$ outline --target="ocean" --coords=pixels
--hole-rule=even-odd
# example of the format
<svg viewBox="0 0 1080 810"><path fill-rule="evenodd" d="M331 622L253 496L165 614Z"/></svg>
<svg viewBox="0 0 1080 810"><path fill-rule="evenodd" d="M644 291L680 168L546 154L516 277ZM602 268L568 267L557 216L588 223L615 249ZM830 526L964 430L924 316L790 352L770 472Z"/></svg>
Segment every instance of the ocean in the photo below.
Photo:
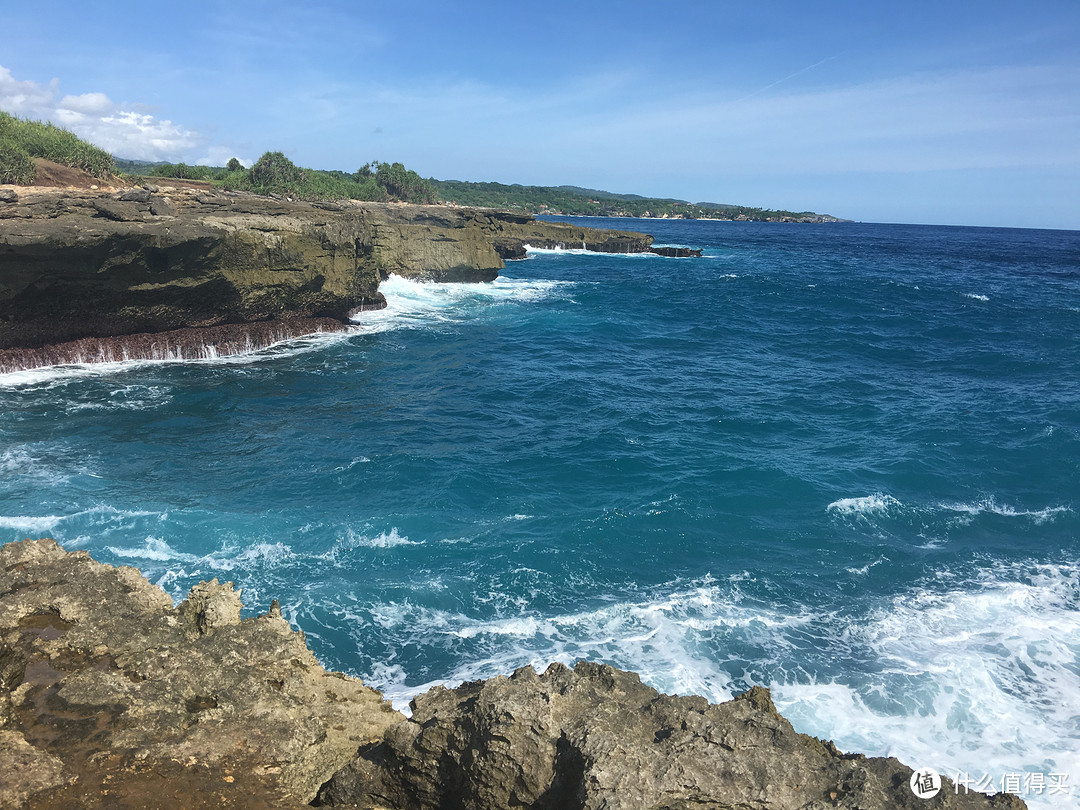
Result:
<svg viewBox="0 0 1080 810"><path fill-rule="evenodd" d="M697 260L535 250L488 285L425 284L394 277L383 283L388 309L366 314L352 333L313 337L226 359L65 367L0 376L0 542L48 536L105 562L135 566L179 601L202 579L232 580L241 588L248 613L265 612L274 597L326 666L362 677L401 707L427 688L585 658L632 670L661 691L725 700L754 684L766 685L795 729L871 755L892 755L987 791L1011 787L1036 808L1080 805L1080 232L835 223L817 225L582 218L581 224L647 231L660 243L704 248Z"/></svg>

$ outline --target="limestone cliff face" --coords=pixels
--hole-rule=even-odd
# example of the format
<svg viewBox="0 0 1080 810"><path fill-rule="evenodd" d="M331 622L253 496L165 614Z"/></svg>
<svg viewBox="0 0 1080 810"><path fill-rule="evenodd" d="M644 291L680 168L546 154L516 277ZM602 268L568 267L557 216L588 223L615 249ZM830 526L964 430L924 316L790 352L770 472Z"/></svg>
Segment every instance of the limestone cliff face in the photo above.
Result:
<svg viewBox="0 0 1080 810"><path fill-rule="evenodd" d="M306 319L328 319L343 327L354 312L386 306L377 286L390 274L435 281L481 282L496 279L504 259L524 257L526 244L542 247L581 247L612 252L647 251L653 238L642 234L592 230L491 210L375 203L303 203L244 194L180 189L133 189L118 193L30 188L0 193L0 372L47 364L126 356L142 357L147 340L118 341L122 336L168 333L181 356L195 356L220 333L236 339L236 330L198 335L187 330L276 321L284 326L251 330L248 347L270 334L296 334ZM65 344L103 339L103 344Z"/></svg>
<svg viewBox="0 0 1080 810"><path fill-rule="evenodd" d="M392 274L432 281L479 282L494 280L504 265L493 244L485 227L488 218L471 209L452 209L434 206L398 206L379 206L380 217L372 224L375 263L382 278Z"/></svg>
<svg viewBox="0 0 1080 810"><path fill-rule="evenodd" d="M49 192L26 195L16 204L0 204L0 348L29 348L78 339L287 318L326 317L344 321L355 306L379 304L378 276L370 257L373 249L367 212L358 209L350 216L309 205L290 204L248 195L210 195L182 190L168 196L131 192L134 201L86 192Z"/></svg>

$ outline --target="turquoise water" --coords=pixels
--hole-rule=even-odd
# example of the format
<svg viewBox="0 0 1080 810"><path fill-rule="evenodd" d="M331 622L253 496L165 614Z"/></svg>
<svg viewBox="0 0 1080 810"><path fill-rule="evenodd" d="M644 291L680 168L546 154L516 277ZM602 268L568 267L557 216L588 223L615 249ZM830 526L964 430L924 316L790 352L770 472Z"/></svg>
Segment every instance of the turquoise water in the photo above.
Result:
<svg viewBox="0 0 1080 810"><path fill-rule="evenodd" d="M135 565L179 600L195 582L212 577L236 581L251 612L262 612L275 596L327 666L361 676L401 705L428 686L506 673L518 666L589 658L636 670L658 689L724 699L754 683L767 685L798 730L834 740L843 749L890 755L949 774L1062 773L1071 776L1068 796L1024 795L1033 804L1077 803L1080 787L1080 232L838 224L805 227L740 223L582 220L584 224L646 230L660 242L705 248L701 260L534 251L490 285L420 284L392 277L383 286L389 309L366 314L354 333L298 341L237 359L44 370L0 377L0 541L50 535L105 562Z"/></svg>

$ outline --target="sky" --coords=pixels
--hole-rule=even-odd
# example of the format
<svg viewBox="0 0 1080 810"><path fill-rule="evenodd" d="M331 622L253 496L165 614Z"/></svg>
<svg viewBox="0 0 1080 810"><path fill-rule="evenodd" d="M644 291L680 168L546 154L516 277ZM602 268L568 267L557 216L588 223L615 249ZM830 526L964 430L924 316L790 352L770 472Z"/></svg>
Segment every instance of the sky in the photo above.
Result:
<svg viewBox="0 0 1080 810"><path fill-rule="evenodd" d="M1080 4L1079 0L854 2L659 2L564 0L530 3L433 0L351 1L194 0L178 3L0 0L0 109L23 117L53 121L123 158L223 165L233 156L249 164L266 151L280 150L301 166L352 171L372 160L399 161L425 177L540 185L569 184L623 193L826 213L858 221L1080 229Z"/></svg>

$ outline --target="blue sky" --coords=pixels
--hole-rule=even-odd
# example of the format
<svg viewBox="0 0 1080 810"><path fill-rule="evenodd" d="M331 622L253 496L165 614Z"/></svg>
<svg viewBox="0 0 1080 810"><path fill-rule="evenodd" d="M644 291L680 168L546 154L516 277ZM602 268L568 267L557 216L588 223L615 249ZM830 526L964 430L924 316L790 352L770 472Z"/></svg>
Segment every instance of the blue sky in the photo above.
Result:
<svg viewBox="0 0 1080 810"><path fill-rule="evenodd" d="M1031 3L950 1L891 3L572 2L277 2L66 2L39 0L0 5L0 109L63 124L120 156L222 164L234 155L249 163L268 150L282 150L300 165L353 171L370 160L400 161L426 177L548 185L571 184L637 194L823 212L863 221L1080 228L1080 1L1035 0Z"/></svg>

